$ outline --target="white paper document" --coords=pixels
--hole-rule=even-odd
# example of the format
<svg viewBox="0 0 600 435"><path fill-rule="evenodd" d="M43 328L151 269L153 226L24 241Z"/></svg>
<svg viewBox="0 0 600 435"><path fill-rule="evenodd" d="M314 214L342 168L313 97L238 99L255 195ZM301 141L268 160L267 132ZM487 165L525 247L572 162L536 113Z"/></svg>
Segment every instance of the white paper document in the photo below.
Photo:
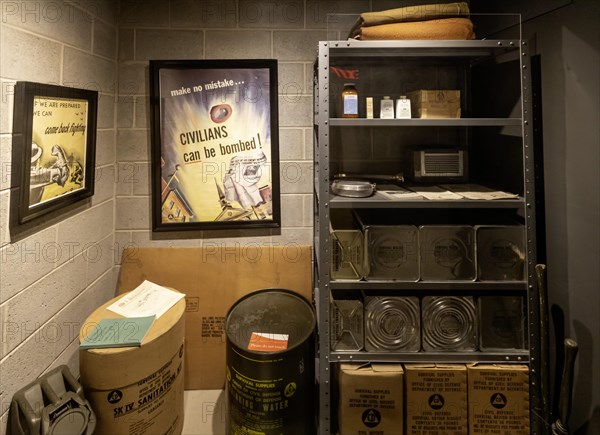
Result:
<svg viewBox="0 0 600 435"><path fill-rule="evenodd" d="M454 200L461 199L464 197L458 194L442 188L438 186L420 186L418 187L412 187L413 190L424 197L430 200Z"/></svg>
<svg viewBox="0 0 600 435"><path fill-rule="evenodd" d="M450 184L446 185L441 185L442 188L447 189L455 193L459 194L468 199L477 200L511 199L518 198L518 195L502 191L492 189L476 184Z"/></svg>
<svg viewBox="0 0 600 435"><path fill-rule="evenodd" d="M421 200L425 198L416 192L401 188L397 187L393 189L382 189L380 190L378 185L377 194L388 200L400 201L407 200Z"/></svg>
<svg viewBox="0 0 600 435"><path fill-rule="evenodd" d="M185 297L185 294L174 291L161 286L146 280L132 291L114 303L107 307L107 309L121 315L128 317L141 317L154 315L158 318L167 311L180 300Z"/></svg>
<svg viewBox="0 0 600 435"><path fill-rule="evenodd" d="M391 201L407 201L417 199L425 199L417 193L399 186L396 186L392 184L381 184L377 183L377 189L375 195Z"/></svg>

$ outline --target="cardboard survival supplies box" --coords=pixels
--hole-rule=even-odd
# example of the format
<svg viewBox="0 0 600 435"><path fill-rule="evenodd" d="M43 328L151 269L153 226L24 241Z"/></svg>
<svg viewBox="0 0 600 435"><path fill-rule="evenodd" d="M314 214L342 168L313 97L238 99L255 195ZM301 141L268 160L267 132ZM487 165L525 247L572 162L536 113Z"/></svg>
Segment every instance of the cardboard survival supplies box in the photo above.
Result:
<svg viewBox="0 0 600 435"><path fill-rule="evenodd" d="M341 363L339 369L338 377L339 393L338 409L339 431L340 435L356 434L365 435L397 435L403 426L403 370L400 364L373 363L369 364L359 364Z"/></svg>
<svg viewBox="0 0 600 435"><path fill-rule="evenodd" d="M530 433L529 390L528 366L522 365L481 364L468 366L468 380L469 434L474 435L526 435Z"/></svg>
<svg viewBox="0 0 600 435"><path fill-rule="evenodd" d="M411 108L412 116L418 118L461 118L460 90L417 90L408 93L407 95L411 102Z"/></svg>
<svg viewBox="0 0 600 435"><path fill-rule="evenodd" d="M465 365L457 364L404 364L406 396L406 435L446 434L451 435L467 435L468 431L467 414L467 369Z"/></svg>
<svg viewBox="0 0 600 435"><path fill-rule="evenodd" d="M310 247L292 244L285 246L258 246L253 244L240 246L210 246L199 248L128 248L123 251L120 274L117 289L118 294L134 289L145 280L167 287L174 288L186 294L185 329L185 389L223 389L225 384L225 369L226 365L225 350L225 318L230 307L241 297L256 290L268 288L279 288L288 289L298 293L310 301L312 297L312 252Z"/></svg>

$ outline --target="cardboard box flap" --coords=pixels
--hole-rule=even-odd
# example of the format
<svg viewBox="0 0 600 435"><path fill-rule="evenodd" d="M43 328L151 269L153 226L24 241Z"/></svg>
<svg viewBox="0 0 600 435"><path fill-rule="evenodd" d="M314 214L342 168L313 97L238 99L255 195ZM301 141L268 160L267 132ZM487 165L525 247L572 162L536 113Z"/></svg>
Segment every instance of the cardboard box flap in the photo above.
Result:
<svg viewBox="0 0 600 435"><path fill-rule="evenodd" d="M340 363L340 369L347 372L358 371L388 372L394 372L403 371L402 364L396 363L370 363Z"/></svg>
<svg viewBox="0 0 600 435"><path fill-rule="evenodd" d="M522 364L495 364L485 363L481 364L477 363L472 363L467 365L468 369L473 369L488 370L492 367L494 370L519 371L529 371L529 366Z"/></svg>
<svg viewBox="0 0 600 435"><path fill-rule="evenodd" d="M402 373L403 369L401 364L383 363L373 363L372 362L371 367L374 372L383 373Z"/></svg>
<svg viewBox="0 0 600 435"><path fill-rule="evenodd" d="M464 370L466 370L466 366L463 364L458 364L446 363L448 364L440 363L411 363L409 364L404 364L404 369L407 370L411 369L414 370L440 369Z"/></svg>

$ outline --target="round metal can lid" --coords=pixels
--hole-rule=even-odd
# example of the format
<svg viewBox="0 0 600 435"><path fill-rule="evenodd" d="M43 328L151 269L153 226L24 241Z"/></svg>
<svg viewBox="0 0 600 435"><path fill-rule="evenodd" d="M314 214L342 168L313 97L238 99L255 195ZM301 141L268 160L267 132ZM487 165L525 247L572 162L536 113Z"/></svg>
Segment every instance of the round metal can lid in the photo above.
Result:
<svg viewBox="0 0 600 435"><path fill-rule="evenodd" d="M233 344L242 349L248 349L248 345L253 334L280 335L285 336L287 341L285 350L289 350L303 343L313 334L316 324L316 318L311 305L303 298L290 290L280 289L264 289L249 294L236 302L228 312L225 323L225 329L227 337Z"/></svg>
<svg viewBox="0 0 600 435"><path fill-rule="evenodd" d="M375 190L375 185L367 181L351 180L334 180L332 183L332 190L336 195L352 197L367 197L373 194Z"/></svg>

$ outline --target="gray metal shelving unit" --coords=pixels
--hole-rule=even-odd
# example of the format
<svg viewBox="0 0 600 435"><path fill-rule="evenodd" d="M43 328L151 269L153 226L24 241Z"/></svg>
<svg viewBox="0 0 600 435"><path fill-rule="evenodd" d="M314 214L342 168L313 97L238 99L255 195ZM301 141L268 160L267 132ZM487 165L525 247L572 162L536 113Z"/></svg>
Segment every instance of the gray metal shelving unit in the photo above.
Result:
<svg viewBox="0 0 600 435"><path fill-rule="evenodd" d="M536 251L533 138L531 122L532 110L527 41L511 40L438 41L321 41L315 68L314 95L314 183L315 301L318 319L319 434L330 434L336 409L332 399L332 375L335 363L352 361L527 363L530 369L531 434L546 433L546 423L540 420L542 401L540 396L539 299L535 278ZM455 210L518 215L526 229L526 278L522 281L494 282L425 282L332 280L330 273L330 214L337 209L417 210L420 214ZM528 346L525 350L509 352L428 352L406 353L371 352L335 352L330 349L330 300L332 292L414 292L484 294L488 291L504 294L519 294L527 301L527 319ZM403 148L402 131L409 131L408 138L417 138L421 135L442 138L450 136L468 151L475 182L490 182L518 194L516 199L493 201L462 200L444 201L388 201L377 196L362 199L337 197L330 192L330 180L339 171L374 173L377 169L387 174L392 164L402 163L402 153L393 147ZM431 88L442 89L450 84L461 89L462 118L458 119L393 119L339 118L336 107L343 82L352 80L337 76L334 70L352 70L360 73L358 86L361 100L367 95L402 95L408 86L423 85L423 80L434 79ZM354 140L364 140L364 148L354 147L346 154L346 145ZM410 74L421 76L413 81Z"/></svg>

